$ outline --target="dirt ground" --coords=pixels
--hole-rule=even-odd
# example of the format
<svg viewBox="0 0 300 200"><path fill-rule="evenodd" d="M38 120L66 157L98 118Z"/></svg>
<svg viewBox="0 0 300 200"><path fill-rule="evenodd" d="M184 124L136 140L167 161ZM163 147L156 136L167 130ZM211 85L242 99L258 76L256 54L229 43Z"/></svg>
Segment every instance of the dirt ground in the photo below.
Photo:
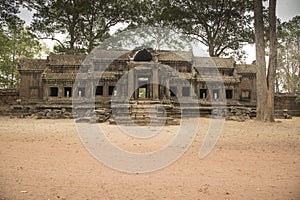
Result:
<svg viewBox="0 0 300 200"><path fill-rule="evenodd" d="M7 117L0 117L0 199L138 199L289 199L300 199L300 118L294 118L290 120L278 120L274 123L262 123L251 120L244 122L226 121L222 134L216 146L209 156L202 160L198 158L199 149L203 141L204 136L209 125L210 119L200 118L200 128L196 138L191 146L181 158L166 168L153 172L132 174L116 171L104 165L92 157L82 144L77 133L73 120L46 120L24 119L11 119ZM119 143L122 148L143 152L157 148L166 140L157 139L153 146L137 141L132 142L128 137L115 138L117 146ZM118 130L115 125L101 124L110 134L117 135ZM162 134L170 136L174 127L167 127Z"/></svg>

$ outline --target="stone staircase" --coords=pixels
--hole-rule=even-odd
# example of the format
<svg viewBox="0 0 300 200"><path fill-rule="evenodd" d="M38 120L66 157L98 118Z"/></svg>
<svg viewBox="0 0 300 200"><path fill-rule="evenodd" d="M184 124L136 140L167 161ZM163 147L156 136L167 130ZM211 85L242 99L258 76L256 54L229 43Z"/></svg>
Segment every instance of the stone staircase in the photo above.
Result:
<svg viewBox="0 0 300 200"><path fill-rule="evenodd" d="M171 104L164 104L159 101L152 101L148 100L146 101L133 101L128 104L124 104L120 103L116 104L112 104L112 108L113 118L110 122L112 124L119 124L131 126L135 125L146 126L152 126L175 125L179 125L180 121L180 109L179 109Z"/></svg>

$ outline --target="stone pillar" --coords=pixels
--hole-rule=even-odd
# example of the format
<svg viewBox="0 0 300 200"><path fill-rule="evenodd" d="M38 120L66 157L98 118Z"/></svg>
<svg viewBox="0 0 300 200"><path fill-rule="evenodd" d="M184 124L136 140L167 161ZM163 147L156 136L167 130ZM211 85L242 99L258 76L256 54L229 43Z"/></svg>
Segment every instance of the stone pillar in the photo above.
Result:
<svg viewBox="0 0 300 200"><path fill-rule="evenodd" d="M183 84L180 79L177 79L178 82L177 87L177 97L180 97L181 99L182 95L182 86Z"/></svg>
<svg viewBox="0 0 300 200"><path fill-rule="evenodd" d="M219 89L220 93L220 100L222 101L226 100L226 91L227 87L225 85L218 88L221 88Z"/></svg>
<svg viewBox="0 0 300 200"><path fill-rule="evenodd" d="M166 78L165 82L166 80L166 98L169 99L170 99L170 87L168 78Z"/></svg>
<svg viewBox="0 0 300 200"><path fill-rule="evenodd" d="M154 100L158 100L158 96L159 98L158 93L159 92L158 89L159 89L158 85L159 81L158 76L158 66L156 65L157 66L153 66L153 84L154 82L153 87L153 98Z"/></svg>
<svg viewBox="0 0 300 200"><path fill-rule="evenodd" d="M103 82L103 96L106 97L108 96L108 88L107 79L104 79Z"/></svg>
<svg viewBox="0 0 300 200"><path fill-rule="evenodd" d="M58 88L58 97L62 98L63 96L64 98L64 89L63 85L59 85L57 86Z"/></svg>
<svg viewBox="0 0 300 200"><path fill-rule="evenodd" d="M134 76L134 71L132 70L130 70L128 74L127 87L128 85L128 96L129 98L133 95L134 91L134 81L135 83Z"/></svg>

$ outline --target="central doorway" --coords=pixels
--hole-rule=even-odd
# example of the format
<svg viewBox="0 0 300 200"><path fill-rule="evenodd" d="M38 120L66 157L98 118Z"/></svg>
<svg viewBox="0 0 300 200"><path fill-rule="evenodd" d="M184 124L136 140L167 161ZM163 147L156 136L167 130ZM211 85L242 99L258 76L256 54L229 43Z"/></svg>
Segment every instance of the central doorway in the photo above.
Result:
<svg viewBox="0 0 300 200"><path fill-rule="evenodd" d="M143 87L138 88L138 98L143 99L147 98L147 94L146 96L147 92L147 88L145 86L141 86Z"/></svg>
<svg viewBox="0 0 300 200"><path fill-rule="evenodd" d="M139 77L138 79L138 83L139 87L137 91L138 95L136 96L140 99L145 99L150 98L149 88L149 84L147 83L149 83L148 79L149 81L148 77Z"/></svg>

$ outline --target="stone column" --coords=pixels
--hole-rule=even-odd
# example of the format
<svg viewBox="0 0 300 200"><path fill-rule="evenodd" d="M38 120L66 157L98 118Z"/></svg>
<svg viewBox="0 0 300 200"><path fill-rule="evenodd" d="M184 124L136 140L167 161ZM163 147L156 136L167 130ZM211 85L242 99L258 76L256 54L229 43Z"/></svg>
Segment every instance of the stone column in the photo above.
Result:
<svg viewBox="0 0 300 200"><path fill-rule="evenodd" d="M169 99L170 99L170 89L169 80L166 76L166 81L165 79L166 83L166 98Z"/></svg>
<svg viewBox="0 0 300 200"><path fill-rule="evenodd" d="M58 97L63 98L64 96L64 89L63 85L59 85L57 86L58 88Z"/></svg>
<svg viewBox="0 0 300 200"><path fill-rule="evenodd" d="M108 96L108 86L107 81L109 80L105 79L103 81L103 96L106 97Z"/></svg>
<svg viewBox="0 0 300 200"><path fill-rule="evenodd" d="M180 79L177 79L178 83L177 84L177 97L181 98L182 96L182 86L183 84Z"/></svg>
<svg viewBox="0 0 300 200"><path fill-rule="evenodd" d="M134 91L134 81L135 83L134 78L134 71L132 70L130 70L128 74L127 87L128 85L128 96L129 98L133 95Z"/></svg>
<svg viewBox="0 0 300 200"><path fill-rule="evenodd" d="M153 98L154 100L158 100L158 91L159 93L158 88L159 88L158 85L159 81L158 76L158 66L156 65L154 66L153 67L153 84L154 82L153 87Z"/></svg>

